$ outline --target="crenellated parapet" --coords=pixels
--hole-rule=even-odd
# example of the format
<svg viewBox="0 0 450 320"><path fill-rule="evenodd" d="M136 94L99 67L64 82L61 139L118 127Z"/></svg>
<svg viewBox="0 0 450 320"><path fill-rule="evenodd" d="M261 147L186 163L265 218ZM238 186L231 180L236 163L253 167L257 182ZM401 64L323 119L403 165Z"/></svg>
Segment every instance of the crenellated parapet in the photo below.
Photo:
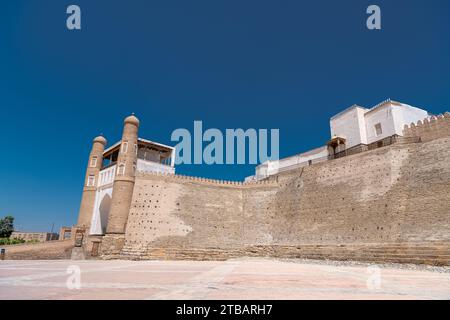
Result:
<svg viewBox="0 0 450 320"><path fill-rule="evenodd" d="M201 177L190 176L177 174L154 172L137 172L136 175L137 178L145 178L160 177L166 181L183 182L193 182L212 186L225 187L243 188L247 187L260 186L278 186L277 182L273 180L251 181L247 182L237 181L222 180L212 179Z"/></svg>
<svg viewBox="0 0 450 320"><path fill-rule="evenodd" d="M412 123L409 125L405 125L404 128L403 133L405 137L420 137L422 142L425 142L441 138L450 136L450 112L446 112L437 116L431 116L419 121L416 123Z"/></svg>

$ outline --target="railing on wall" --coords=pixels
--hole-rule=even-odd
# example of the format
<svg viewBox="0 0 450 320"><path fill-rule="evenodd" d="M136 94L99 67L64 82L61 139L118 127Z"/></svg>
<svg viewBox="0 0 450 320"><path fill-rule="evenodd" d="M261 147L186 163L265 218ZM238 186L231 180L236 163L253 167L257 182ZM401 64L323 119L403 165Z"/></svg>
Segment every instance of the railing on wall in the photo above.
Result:
<svg viewBox="0 0 450 320"><path fill-rule="evenodd" d="M99 174L99 179L97 187L99 187L110 184L114 182L115 172L116 168L115 163L102 169Z"/></svg>
<svg viewBox="0 0 450 320"><path fill-rule="evenodd" d="M350 155L357 154L363 152L368 151L387 146L394 144L403 144L416 143L420 142L420 137L404 137L397 135L393 135L369 144L360 144L344 150L333 155L330 155L329 158L330 160L344 157Z"/></svg>
<svg viewBox="0 0 450 320"><path fill-rule="evenodd" d="M267 177L275 174L292 170L308 166L314 164L343 157L360 153L395 144L402 144L417 143L421 141L419 137L405 137L397 135L393 135L370 144L360 144L347 149L337 153L333 155L317 158L288 166L282 167L274 168L268 169Z"/></svg>
<svg viewBox="0 0 450 320"><path fill-rule="evenodd" d="M161 163L145 160L137 158L137 169L138 171L147 172L152 172L169 173L174 174L175 172L175 168L169 165Z"/></svg>
<svg viewBox="0 0 450 320"><path fill-rule="evenodd" d="M110 162L109 162L105 164L102 165L101 170L103 170L116 165L117 163L117 161L112 161Z"/></svg>
<svg viewBox="0 0 450 320"><path fill-rule="evenodd" d="M278 173L279 173L296 169L308 166L314 164L322 162L329 160L329 156L323 156L325 157L316 158L312 160L302 162L288 166L282 167L277 168L269 170L269 172L268 176Z"/></svg>

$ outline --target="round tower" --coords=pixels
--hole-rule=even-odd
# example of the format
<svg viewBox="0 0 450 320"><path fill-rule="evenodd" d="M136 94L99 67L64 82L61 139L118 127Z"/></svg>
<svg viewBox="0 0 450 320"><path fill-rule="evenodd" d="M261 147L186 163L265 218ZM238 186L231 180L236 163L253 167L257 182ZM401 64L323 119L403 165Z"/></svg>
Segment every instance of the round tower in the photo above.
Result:
<svg viewBox="0 0 450 320"><path fill-rule="evenodd" d="M106 233L109 234L124 234L128 216L131 205L135 179L135 173L137 162L137 153L138 147L137 143L138 135L139 121L133 114L124 119L124 126L120 149L118 157L115 177L113 186L113 190L111 204Z"/></svg>
<svg viewBox="0 0 450 320"><path fill-rule="evenodd" d="M107 142L103 136L97 136L93 141L92 148L89 157L86 173L83 191L78 220L77 226L80 227L89 228L91 223L95 201L96 187L98 179L99 173L101 169L103 161L103 154L105 146Z"/></svg>

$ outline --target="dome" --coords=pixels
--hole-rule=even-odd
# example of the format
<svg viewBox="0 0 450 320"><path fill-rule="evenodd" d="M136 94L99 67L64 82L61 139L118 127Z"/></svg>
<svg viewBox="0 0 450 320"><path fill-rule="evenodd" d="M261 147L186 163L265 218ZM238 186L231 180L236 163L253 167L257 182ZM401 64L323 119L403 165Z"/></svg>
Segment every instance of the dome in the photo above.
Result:
<svg viewBox="0 0 450 320"><path fill-rule="evenodd" d="M104 144L102 145L106 145L107 141L104 137L100 135L101 136L96 136L98 137L94 138L93 142L98 142Z"/></svg>
<svg viewBox="0 0 450 320"><path fill-rule="evenodd" d="M127 119L126 117L124 121L125 125L126 123L135 124L133 125L139 126L139 120L134 114L133 112L133 114L127 117Z"/></svg>

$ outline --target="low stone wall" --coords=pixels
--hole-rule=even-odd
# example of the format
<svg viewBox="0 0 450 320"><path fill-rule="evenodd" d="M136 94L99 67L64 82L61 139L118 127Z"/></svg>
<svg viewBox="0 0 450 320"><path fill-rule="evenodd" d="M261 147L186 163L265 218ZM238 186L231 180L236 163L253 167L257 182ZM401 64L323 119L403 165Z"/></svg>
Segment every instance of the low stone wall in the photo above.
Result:
<svg viewBox="0 0 450 320"><path fill-rule="evenodd" d="M43 260L66 259L70 259L71 255L72 248L74 247L74 241L70 239L58 241L59 240L33 244L24 244L1 246L0 247L6 249L5 256L5 260Z"/></svg>

